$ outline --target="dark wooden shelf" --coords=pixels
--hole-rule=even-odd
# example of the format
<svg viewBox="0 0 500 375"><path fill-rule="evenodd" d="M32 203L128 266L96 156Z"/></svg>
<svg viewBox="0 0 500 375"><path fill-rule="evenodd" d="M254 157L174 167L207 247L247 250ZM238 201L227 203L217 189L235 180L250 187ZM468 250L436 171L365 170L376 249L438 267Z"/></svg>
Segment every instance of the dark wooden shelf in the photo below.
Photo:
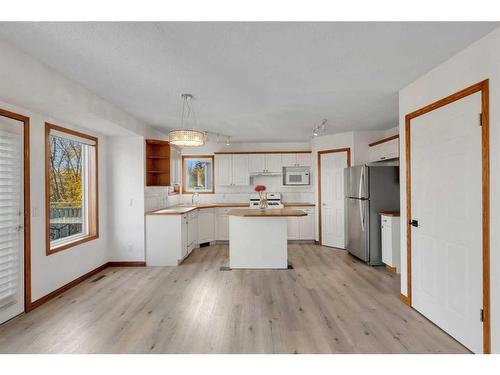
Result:
<svg viewBox="0 0 500 375"><path fill-rule="evenodd" d="M170 159L170 157L168 156L163 156L147 155L149 156L145 156L149 159Z"/></svg>
<svg viewBox="0 0 500 375"><path fill-rule="evenodd" d="M170 146L168 142L159 140L146 140L145 150L146 152L146 186L170 186Z"/></svg>

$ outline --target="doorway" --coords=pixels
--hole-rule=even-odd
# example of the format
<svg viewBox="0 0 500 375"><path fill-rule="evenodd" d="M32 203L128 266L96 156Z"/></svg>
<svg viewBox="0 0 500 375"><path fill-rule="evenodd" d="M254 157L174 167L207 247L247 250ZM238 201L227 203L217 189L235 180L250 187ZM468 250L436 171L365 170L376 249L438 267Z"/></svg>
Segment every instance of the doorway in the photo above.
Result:
<svg viewBox="0 0 500 375"><path fill-rule="evenodd" d="M0 190L2 197L0 201L0 324L20 314L28 309L31 298L30 271L30 207L29 162L29 118L18 114L0 109Z"/></svg>
<svg viewBox="0 0 500 375"><path fill-rule="evenodd" d="M488 81L486 80L454 94L406 116L407 244L407 264L408 300L410 305L474 352L490 353L489 274L489 140L488 117Z"/></svg>
<svg viewBox="0 0 500 375"><path fill-rule="evenodd" d="M340 149L325 150L318 152L318 191L319 211L318 215L319 219L319 239L320 245L345 249L345 230L344 183L344 169L350 166L350 148L342 148Z"/></svg>

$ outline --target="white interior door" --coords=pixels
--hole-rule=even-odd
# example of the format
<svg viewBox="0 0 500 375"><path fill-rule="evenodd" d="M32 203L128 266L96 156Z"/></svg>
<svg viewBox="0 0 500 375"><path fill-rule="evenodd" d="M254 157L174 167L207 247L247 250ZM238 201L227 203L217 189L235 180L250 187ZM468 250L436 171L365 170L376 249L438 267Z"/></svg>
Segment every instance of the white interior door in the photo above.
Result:
<svg viewBox="0 0 500 375"><path fill-rule="evenodd" d="M413 119L411 125L411 219L419 221L417 227L411 226L412 282L412 306L475 353L482 352L482 323L479 318L482 305L482 199L481 128L478 123L481 110L481 95L477 93Z"/></svg>
<svg viewBox="0 0 500 375"><path fill-rule="evenodd" d="M347 152L330 153L320 154L321 160L321 245L341 248L345 248L344 206L344 170L347 166Z"/></svg>
<svg viewBox="0 0 500 375"><path fill-rule="evenodd" d="M8 320L24 311L24 233L23 229L24 219L23 152L23 123L0 115L0 324Z"/></svg>

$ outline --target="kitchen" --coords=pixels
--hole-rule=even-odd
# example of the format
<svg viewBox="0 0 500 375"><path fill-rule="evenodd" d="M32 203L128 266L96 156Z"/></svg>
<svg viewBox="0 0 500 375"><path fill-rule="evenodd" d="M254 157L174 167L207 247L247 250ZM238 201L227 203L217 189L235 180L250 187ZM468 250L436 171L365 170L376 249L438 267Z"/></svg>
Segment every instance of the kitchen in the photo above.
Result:
<svg viewBox="0 0 500 375"><path fill-rule="evenodd" d="M241 208L261 210L261 215L275 209L281 209L280 214L287 219L285 239L292 243L319 243L319 226L326 232L333 222L316 210L315 186L324 185L323 192L333 185L342 186L338 193L344 197L344 183L353 179L342 170L340 175L326 177L326 171L315 178L317 165L326 151L291 150L243 151L215 151L210 156L207 152L221 146L214 144L202 146L202 150L188 146L179 153L176 146L164 145L170 148L171 168L177 179L175 190L183 192L179 196L171 189L165 189L163 194L174 194L162 199L176 202L170 206L146 211L146 264L153 266L172 266L180 264L195 248L228 242L230 237L229 221L235 213L250 214ZM367 157L366 163L387 166L388 175L379 177L378 191L386 192L381 203L372 202L371 226L365 218L370 230L362 231L360 226L351 229L353 236L347 237L348 223L354 223L358 216L352 213L352 221L342 219L337 222L339 228L335 229L341 242L336 248L347 248L351 253L371 265L382 265L381 219L377 212L387 211L396 212L399 208L399 183L391 184L394 178L399 179L398 158L399 149L398 137L392 135L383 139L376 138L396 130L363 132L364 142L375 140L370 143L357 143L353 151ZM191 162L198 165L205 160L203 173L207 175L206 184L191 191L187 187ZM258 232L250 234L254 243L250 245L255 249L266 248L265 244L255 243L260 237L270 238L274 232L265 228L269 225L263 224ZM351 191L357 190L362 182L366 186L376 186L375 181L370 185L367 180L369 171L380 169L367 167L361 170L368 175L352 182ZM400 265L395 262L387 262L388 269L395 271ZM395 245L387 244L395 254L399 251L396 238ZM367 233L367 237L360 242L358 232ZM306 215L291 211L285 213L282 209L297 209ZM325 199L320 204L325 212L328 208ZM348 215L343 206L336 214ZM270 147L264 143L245 147ZM255 255L265 264L265 254ZM259 263L254 261L248 268L256 268ZM287 268L287 264L282 262L278 268ZM269 246L268 253L279 245ZM359 173L360 169L352 168L352 173ZM383 185L385 180L390 181L387 187ZM325 127L325 119L319 126ZM322 137L318 134L317 138L320 143ZM161 228L176 228L167 231ZM373 258L369 259L369 248ZM270 219L273 224L278 219ZM214 176L214 183L212 187L211 180ZM192 155L193 151L201 155ZM274 268L268 265L263 268Z"/></svg>
<svg viewBox="0 0 500 375"><path fill-rule="evenodd" d="M499 342L497 233L489 229L496 224L496 133L488 127L498 124L488 97L497 95L499 24L494 22L453 23L281 22L10 23L0 22L0 82L0 126L1 204L0 258L0 352L126 353L498 353Z"/></svg>

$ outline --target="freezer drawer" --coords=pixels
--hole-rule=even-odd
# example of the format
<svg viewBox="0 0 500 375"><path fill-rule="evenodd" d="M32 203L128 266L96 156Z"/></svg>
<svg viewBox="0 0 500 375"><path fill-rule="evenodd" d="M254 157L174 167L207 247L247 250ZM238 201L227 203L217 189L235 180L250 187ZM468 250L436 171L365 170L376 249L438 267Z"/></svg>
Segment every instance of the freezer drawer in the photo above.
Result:
<svg viewBox="0 0 500 375"><path fill-rule="evenodd" d="M365 262L369 262L369 235L370 231L369 214L369 200L356 199L346 198L346 205L347 223L346 227L347 231L347 240L346 247L347 251Z"/></svg>

